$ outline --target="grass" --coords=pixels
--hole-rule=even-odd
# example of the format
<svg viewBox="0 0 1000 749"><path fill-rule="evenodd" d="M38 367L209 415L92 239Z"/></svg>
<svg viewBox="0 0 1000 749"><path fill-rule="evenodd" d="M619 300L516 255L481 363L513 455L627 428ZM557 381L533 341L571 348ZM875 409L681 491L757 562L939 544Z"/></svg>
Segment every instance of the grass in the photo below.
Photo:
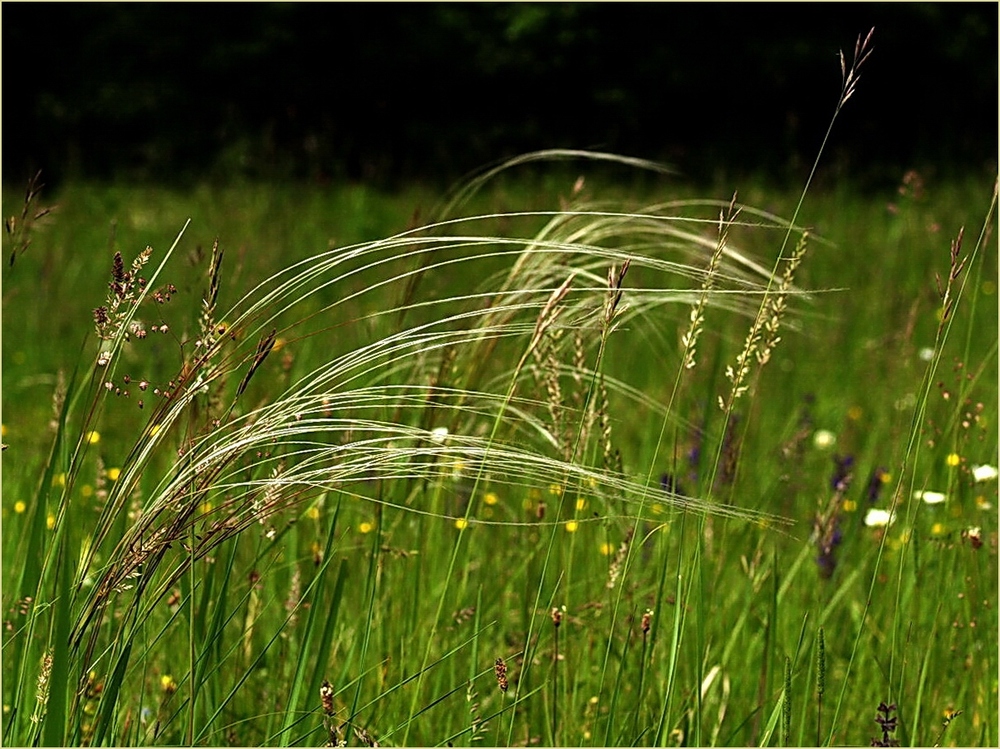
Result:
<svg viewBox="0 0 1000 749"><path fill-rule="evenodd" d="M426 190L384 196L357 186L318 189L247 185L183 193L78 183L51 197L59 208L31 222L49 196L41 192L8 237L4 303L3 642L3 737L11 744L515 745L842 744L897 741L906 744L992 745L997 741L996 480L980 467L997 465L995 189L988 178L941 186L907 174L893 193L777 192L754 185L695 191L663 175L638 192L582 164L587 181L559 169L538 180L503 171L452 200L443 216ZM19 214L23 194L5 189L5 214ZM873 523L869 510L894 513L891 525Z"/></svg>

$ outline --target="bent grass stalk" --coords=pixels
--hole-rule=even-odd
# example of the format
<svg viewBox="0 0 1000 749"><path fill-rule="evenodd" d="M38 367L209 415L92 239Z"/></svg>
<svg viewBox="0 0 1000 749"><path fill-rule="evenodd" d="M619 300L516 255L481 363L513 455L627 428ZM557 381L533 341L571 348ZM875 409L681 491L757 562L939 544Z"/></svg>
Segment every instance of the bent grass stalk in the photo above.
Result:
<svg viewBox="0 0 1000 749"><path fill-rule="evenodd" d="M210 588L226 578L196 568L223 548L231 569L237 540L262 534L261 554L294 553L295 544L279 545L264 536L321 494L385 516L420 517L441 527L463 520L449 553L440 558L424 648L390 689L372 685L369 632L341 668L361 671L335 683L354 692L348 719L370 739L418 735L429 709L468 687L468 674L484 674L483 664L472 663L455 682L457 649L442 635L449 599L463 596L468 577L457 577L475 532L521 528L543 533L523 624L522 657L513 698L483 710L510 744L521 729L520 713L543 688L529 679L544 602L558 592L576 596L568 571L557 570L562 512L537 520L483 513L485 492L559 485L561 507L574 488L600 508L599 516L578 521L618 523L632 531L612 596L603 668L595 686L622 703L623 662L613 683L608 679L612 651L627 654L628 640L616 640L629 573L647 539L642 524L652 506L682 511L674 586L662 571L660 593L674 589L675 603L664 690L657 692L656 742L664 742L672 725L689 612L698 628L697 693L692 693L692 738L704 737L705 693L721 667L723 679L747 611L727 640L721 662L705 661L708 610L693 596L712 572L702 548L685 540L686 512L766 523L778 521L764 512L712 502L713 477L705 497L654 494L653 474L667 431L693 426L675 412L708 307L756 319L764 352L778 339L772 322L788 316L796 251L770 269L734 245L730 231L803 233L799 227L732 202L678 202L630 212L590 206L444 220L417 230L316 255L275 274L220 314L214 280L204 300L200 347L183 341L184 361L167 396L151 407L89 538L78 554L66 488L60 496L59 532L44 542L44 511L34 517L45 562L33 572L26 567L20 591L50 604L64 590L64 624L40 614L28 620L28 635L43 628L56 646L65 627L65 653L54 652L42 737L84 734L74 710L85 698L55 693L55 668L66 668L65 684L83 683L96 665L107 677L92 736L100 743L140 736L136 723L126 728L126 692L149 672L146 620L182 584L181 606L189 611L188 674L176 681L187 698L167 722L184 724L175 735L192 743L221 730L216 722L265 655L251 651L236 688L221 695L210 648L224 639L230 601L207 606ZM609 333L633 341L645 318L660 320L671 311L691 328L682 341L682 366L665 403L605 370ZM662 424L652 459L637 473L621 473L602 463L602 435L586 422L604 386L615 400L646 406ZM547 334L579 336L582 355L569 366L546 358L547 376L587 382L579 401L560 403L559 427L551 417L553 400L530 393L524 371ZM71 487L88 452L85 436L101 415L101 380L93 377L90 391L70 379L69 405L92 393L93 408L83 419L69 406L43 480L45 491L64 466ZM314 699L327 664L324 656L311 673L301 652L289 667L290 697L266 733L290 745L307 681ZM330 346L325 360L275 387L275 354L290 340ZM570 740L571 716L559 693L577 694L570 671L554 665L547 731L553 739ZM381 521L369 544L369 592L359 619L375 622L383 596L372 570L386 562ZM5 736L26 736L24 704L37 676L33 652L18 663L18 708ZM501 216L548 221L542 231L523 238L479 233L478 227ZM654 684L658 636L643 632L639 684ZM463 506L448 505L452 463L463 461L470 490ZM375 727L362 716L396 698L409 703L391 725ZM456 273L472 281L460 289L427 293L413 282ZM292 625L300 604L286 616L268 646L286 629L303 648L320 624ZM122 339L112 339L104 379L120 381ZM556 656L576 646L568 625L556 634ZM494 623L484 613L471 649L492 652L480 636ZM609 267L618 293L610 320L606 319ZM780 600L805 557L799 557L775 595ZM624 730L627 721L607 718L604 735ZM216 618L196 630L195 614L206 610ZM297 599L312 602L319 574ZM219 320L229 321L226 337L209 334ZM641 698L627 723L639 732ZM328 651L334 634L329 624L320 638ZM854 92L854 67L840 103ZM691 214L711 206L719 220ZM335 545L332 526L326 541L327 560ZM671 618L666 609L654 612L665 627ZM402 288L396 305L379 302ZM575 435L560 433L576 417ZM425 502L428 486L442 501Z"/></svg>
<svg viewBox="0 0 1000 749"><path fill-rule="evenodd" d="M341 487L343 481L373 469L410 478L439 476L432 464L414 467L413 458L448 454L446 450L385 448L400 437L415 445L425 438L425 432L379 421L320 417L342 400L346 411L391 405L419 411L415 387L378 385L337 391L357 380L387 378L404 371L411 356L454 346L527 334L530 328L514 321L488 327L474 325L484 314L473 310L452 314L387 337L341 357L303 379L274 403L237 415L234 410L274 342L278 331L261 336L255 350L241 357L233 351L214 363L222 343L206 338L204 351L179 381L170 398L156 408L147 428L125 463L77 573L76 595L83 593L82 581L93 573L92 564L99 549L105 548L129 497L168 434L204 390L226 381L229 371L246 368L224 417L214 429L189 438L172 477L168 474L153 491L140 520L113 546L110 560L103 564L92 593L82 599L73 641L83 645L86 630L92 630L82 661L92 663L99 629L94 626L117 592L141 568L144 574L142 593L172 541L183 538L189 553L149 594L153 601L161 599L180 576L222 542L303 497L303 490ZM512 389L502 396L459 388L448 394L465 405L477 401L495 414L493 435L484 442L469 438L459 442L457 451L481 462L496 461L508 470L517 463L525 479L540 470L534 481L575 475L631 492L629 483L604 477L523 451L495 450L496 435L509 407L518 405ZM331 280L322 279L315 259L287 281L278 275L274 291L261 287L261 298L223 314L247 341L274 323L280 315L328 284L344 281L359 270L350 269ZM223 515L211 524L206 539L195 539L192 509L205 497L235 492L255 498L249 514L231 500L220 505ZM292 449L284 456L299 462L280 477L254 479L238 478L248 470L265 473L273 462L253 459L240 469L239 461L259 446L278 441ZM589 274L587 262L601 263L606 249L562 243L534 244L535 252L572 253L584 262L578 272ZM321 431L354 432L360 425L372 431L373 439L349 443L346 449L326 448L306 438ZM331 269L367 253L397 251L398 240L358 247L328 258ZM520 288L508 294L516 303L489 307L488 314L517 314L537 307ZM492 238L452 241L451 248L502 245L510 240ZM114 355L122 345L126 319L107 353L109 379L114 378ZM464 303L497 296L493 293L450 297L447 303ZM198 692L190 692L189 741L193 736ZM337 477L324 476L327 456L335 457L339 468ZM668 294L647 294L642 307L669 301ZM676 271L676 265L648 258L647 267ZM116 702L120 677L103 698L108 706ZM383 257L361 267L368 273L392 262ZM130 648L122 649L117 660L122 668L128 661ZM324 309L328 312L363 292L357 292ZM373 285L403 282L405 273ZM141 595L136 594L129 609L136 616ZM586 320L586 309L576 308L574 320ZM126 645L133 636L125 629L119 642ZM469 329L447 327L473 322ZM503 257L504 252L485 254L487 258ZM110 726L105 720L100 730L102 736ZM470 262L468 257L442 263ZM284 493L269 498L274 488ZM407 236L402 246L413 244Z"/></svg>

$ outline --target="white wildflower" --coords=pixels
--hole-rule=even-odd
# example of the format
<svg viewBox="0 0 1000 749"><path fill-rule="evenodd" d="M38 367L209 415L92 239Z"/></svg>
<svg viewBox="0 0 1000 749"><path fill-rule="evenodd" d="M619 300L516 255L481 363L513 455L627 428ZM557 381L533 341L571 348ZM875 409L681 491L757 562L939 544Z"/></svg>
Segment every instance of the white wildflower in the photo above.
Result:
<svg viewBox="0 0 1000 749"><path fill-rule="evenodd" d="M866 526L871 527L883 527L891 524L894 520L894 515L886 510L873 508L868 510L864 521Z"/></svg>
<svg viewBox="0 0 1000 749"><path fill-rule="evenodd" d="M434 444L443 444L449 433L448 429L445 427L438 427L430 431L431 436L430 439Z"/></svg>
<svg viewBox="0 0 1000 749"><path fill-rule="evenodd" d="M815 432L813 438L814 446L823 450L831 448L836 444L837 438L835 434L831 431L822 429Z"/></svg>
<svg viewBox="0 0 1000 749"><path fill-rule="evenodd" d="M918 490L914 492L913 497L914 499L921 500L927 504L939 504L945 502L948 497L942 492Z"/></svg>
<svg viewBox="0 0 1000 749"><path fill-rule="evenodd" d="M976 483L989 481L997 479L999 474L997 467L989 465L982 465L972 467L972 475Z"/></svg>

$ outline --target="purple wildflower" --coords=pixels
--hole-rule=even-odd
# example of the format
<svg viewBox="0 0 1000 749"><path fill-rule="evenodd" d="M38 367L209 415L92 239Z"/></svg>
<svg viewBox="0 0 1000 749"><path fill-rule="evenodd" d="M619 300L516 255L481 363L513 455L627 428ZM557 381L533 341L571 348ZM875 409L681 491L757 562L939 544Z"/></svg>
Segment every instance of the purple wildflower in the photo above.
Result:
<svg viewBox="0 0 1000 749"><path fill-rule="evenodd" d="M889 473L885 468L880 466L875 468L872 472L867 485L866 494L869 503L873 505L878 501L881 490Z"/></svg>
<svg viewBox="0 0 1000 749"><path fill-rule="evenodd" d="M853 456L849 455L843 457L835 455L833 459L835 464L835 469L831 479L831 488L840 493L844 493L849 486L853 477L851 471L854 461Z"/></svg>

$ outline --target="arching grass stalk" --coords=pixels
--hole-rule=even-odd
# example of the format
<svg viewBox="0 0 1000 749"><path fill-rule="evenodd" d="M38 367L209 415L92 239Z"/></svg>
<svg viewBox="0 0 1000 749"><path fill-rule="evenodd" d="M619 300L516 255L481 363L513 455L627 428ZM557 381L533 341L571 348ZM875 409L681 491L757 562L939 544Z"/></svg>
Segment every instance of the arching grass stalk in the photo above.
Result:
<svg viewBox="0 0 1000 749"><path fill-rule="evenodd" d="M604 317L586 403L591 403L603 365L608 334L617 325L692 296L667 284L626 290L621 282L628 264L647 273L700 279L702 271L665 253L703 254L697 220L674 215L580 211L564 214L542 239L514 239L474 234L428 238L413 232L318 255L272 276L224 312L217 312L212 281L202 312L207 330L220 320L229 321L225 336L208 334L182 344L179 372L153 407L110 492L75 572L72 640L77 674L84 678L108 647L113 671L99 714L98 732L109 737L137 631L130 623L147 614L186 575L189 590L200 581L190 571L223 543L325 492L443 520L455 520L444 513L409 503L422 481L439 485L448 475L441 461L458 457L476 467L475 481L437 606L436 633L465 541L488 472L515 486L577 485L584 494L604 500L614 496L627 517L645 505L648 486L625 476L586 467L578 458L584 447L580 428L568 459L550 457L549 435L534 413L539 401L515 394L532 352L556 324L567 330L588 331L596 314ZM512 260L513 272L497 286L404 303L415 319L407 328L382 334L377 326L398 318L399 306L335 317L345 310L363 309L364 297L411 281L413 259L433 256L425 270L459 270L494 285L497 279L475 270ZM274 396L260 383L280 342L295 335L334 339L325 361ZM749 311L751 294L761 288L757 263L728 246L718 259L718 283L733 286L736 293L708 297L708 303L737 311ZM448 350L455 350L471 379L435 390L434 412L454 426L446 441L434 442L425 374L436 370ZM188 640L188 738L202 708L197 646ZM675 495L661 498L669 506L750 518L764 515ZM517 346L520 354L513 369L493 374L484 365L490 351L508 351ZM111 336L101 355L107 381L122 379L114 363L124 338ZM558 526L554 524L528 627L530 645ZM367 483L374 474L382 482L398 480L409 492L372 495ZM368 326L376 338L370 342L341 341L341 335ZM415 701L435 640L432 632L414 687ZM345 291L332 302L321 303L319 293L334 288ZM110 304L101 324L110 325L120 311ZM321 314L330 318L320 330L310 329ZM126 271L117 267L112 278L123 285ZM610 265L614 269L609 286L602 279ZM509 713L512 732L519 696Z"/></svg>

